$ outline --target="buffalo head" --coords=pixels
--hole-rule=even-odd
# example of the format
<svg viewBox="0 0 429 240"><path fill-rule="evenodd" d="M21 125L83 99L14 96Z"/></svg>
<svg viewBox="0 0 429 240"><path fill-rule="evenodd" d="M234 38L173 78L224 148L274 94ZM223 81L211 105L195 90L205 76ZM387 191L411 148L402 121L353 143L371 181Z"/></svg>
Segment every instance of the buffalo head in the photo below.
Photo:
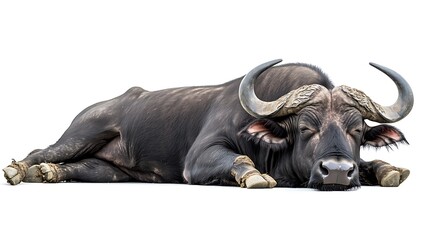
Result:
<svg viewBox="0 0 429 240"><path fill-rule="evenodd" d="M388 68L372 63L371 65L384 73L392 79L398 88L399 96L395 103L390 106L382 106L373 101L363 92L347 86L340 86L330 89L318 84L303 85L289 92L275 101L267 102L260 99L255 94L254 83L260 74L281 61L282 60L274 60L258 66L248 73L242 81L239 90L239 96L242 107L251 115L259 120L246 129L249 134L258 136L262 141L286 145L288 154L283 158L285 169L278 171L294 176L306 186L323 190L344 190L360 186L359 175L360 147L368 145L378 147L385 146L406 140L401 132L393 126L383 124L371 127L364 122L365 118L379 123L390 123L398 121L405 117L411 111L413 104L413 93L407 82L396 72ZM277 134L269 130L278 128L279 130Z"/></svg>

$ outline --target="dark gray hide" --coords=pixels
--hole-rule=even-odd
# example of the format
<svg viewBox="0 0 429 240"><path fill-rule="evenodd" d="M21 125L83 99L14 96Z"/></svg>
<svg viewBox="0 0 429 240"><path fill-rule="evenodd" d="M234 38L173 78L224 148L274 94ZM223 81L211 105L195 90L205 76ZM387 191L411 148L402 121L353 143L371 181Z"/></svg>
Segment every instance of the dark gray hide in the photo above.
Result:
<svg viewBox="0 0 429 240"><path fill-rule="evenodd" d="M234 185L251 188L280 186L287 187L310 187L322 190L344 190L365 185L397 186L410 174L407 169L394 167L382 161L366 162L360 159L360 147L364 145L379 147L406 141L402 133L392 126L383 124L373 127L366 125L364 118L382 123L399 121L409 113L414 102L411 89L403 78L389 68L371 64L386 74L398 85L399 99L391 106L383 107L374 102L361 91L345 86L334 87L328 78L316 67L305 64L289 64L273 67L280 59L259 65L245 76L221 85L211 86L179 88L150 92L137 87L132 88L119 97L92 105L81 112L57 142L45 149L34 151L21 161L14 162L4 169L6 180L14 185L22 181L33 182L87 181L98 182L140 181L145 182Z"/></svg>

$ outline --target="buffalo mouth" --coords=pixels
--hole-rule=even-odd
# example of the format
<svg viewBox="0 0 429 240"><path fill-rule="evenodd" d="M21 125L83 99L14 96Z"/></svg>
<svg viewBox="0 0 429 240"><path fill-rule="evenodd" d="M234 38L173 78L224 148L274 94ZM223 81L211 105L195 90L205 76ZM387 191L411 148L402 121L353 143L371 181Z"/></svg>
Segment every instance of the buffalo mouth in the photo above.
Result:
<svg viewBox="0 0 429 240"><path fill-rule="evenodd" d="M357 184L353 183L349 185L333 184L314 183L310 183L308 186L309 188L313 188L322 191L344 191L357 190L359 187L360 189L360 184Z"/></svg>
<svg viewBox="0 0 429 240"><path fill-rule="evenodd" d="M350 178L350 182L348 184L328 183L324 183L323 174L321 175L315 175L313 174L310 178L309 182L306 184L308 188L311 188L316 189L322 191L343 191L356 190L360 188L361 184L359 180L359 177L357 176L356 175Z"/></svg>

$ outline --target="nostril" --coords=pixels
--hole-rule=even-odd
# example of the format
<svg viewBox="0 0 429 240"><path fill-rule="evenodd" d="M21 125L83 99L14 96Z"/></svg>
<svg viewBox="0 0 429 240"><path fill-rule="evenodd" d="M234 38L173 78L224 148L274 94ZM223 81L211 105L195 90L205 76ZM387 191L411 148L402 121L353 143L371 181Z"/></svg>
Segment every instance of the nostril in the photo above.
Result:
<svg viewBox="0 0 429 240"><path fill-rule="evenodd" d="M347 177L351 178L353 174L354 170L354 167L353 167L348 171L347 176Z"/></svg>
<svg viewBox="0 0 429 240"><path fill-rule="evenodd" d="M321 161L320 164L320 168L322 175L326 175L325 176L329 174L329 170L324 166L323 167L323 163Z"/></svg>

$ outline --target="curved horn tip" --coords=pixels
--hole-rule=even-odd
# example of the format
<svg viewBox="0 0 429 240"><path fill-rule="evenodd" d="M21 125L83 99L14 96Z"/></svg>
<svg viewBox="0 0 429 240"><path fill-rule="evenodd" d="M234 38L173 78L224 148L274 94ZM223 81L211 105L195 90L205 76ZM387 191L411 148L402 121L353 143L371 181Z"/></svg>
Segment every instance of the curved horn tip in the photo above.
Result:
<svg viewBox="0 0 429 240"><path fill-rule="evenodd" d="M373 62L369 62L369 66L370 64L371 66L380 70L383 68L387 68L379 64Z"/></svg>
<svg viewBox="0 0 429 240"><path fill-rule="evenodd" d="M283 61L281 60L283 59L274 59L276 60L269 61L267 64L269 63L270 64L275 65Z"/></svg>
<svg viewBox="0 0 429 240"><path fill-rule="evenodd" d="M373 62L369 62L369 66L370 65L373 67L386 74L389 75L389 73L397 74L399 73L397 73L393 70L389 68L379 64Z"/></svg>
<svg viewBox="0 0 429 240"><path fill-rule="evenodd" d="M402 119L408 115L412 108L414 103L413 91L407 81L399 74L393 70L384 66L371 62L369 64L385 74L394 81L398 89L399 94L398 98L394 104L390 106L384 107L383 108L386 113L383 117L384 118L382 122L396 122Z"/></svg>
<svg viewBox="0 0 429 240"><path fill-rule="evenodd" d="M257 70L262 72L263 71L264 71L269 68L283 61L281 60L283 59L274 59L276 60L272 60L259 65L259 66L253 69L252 71Z"/></svg>

